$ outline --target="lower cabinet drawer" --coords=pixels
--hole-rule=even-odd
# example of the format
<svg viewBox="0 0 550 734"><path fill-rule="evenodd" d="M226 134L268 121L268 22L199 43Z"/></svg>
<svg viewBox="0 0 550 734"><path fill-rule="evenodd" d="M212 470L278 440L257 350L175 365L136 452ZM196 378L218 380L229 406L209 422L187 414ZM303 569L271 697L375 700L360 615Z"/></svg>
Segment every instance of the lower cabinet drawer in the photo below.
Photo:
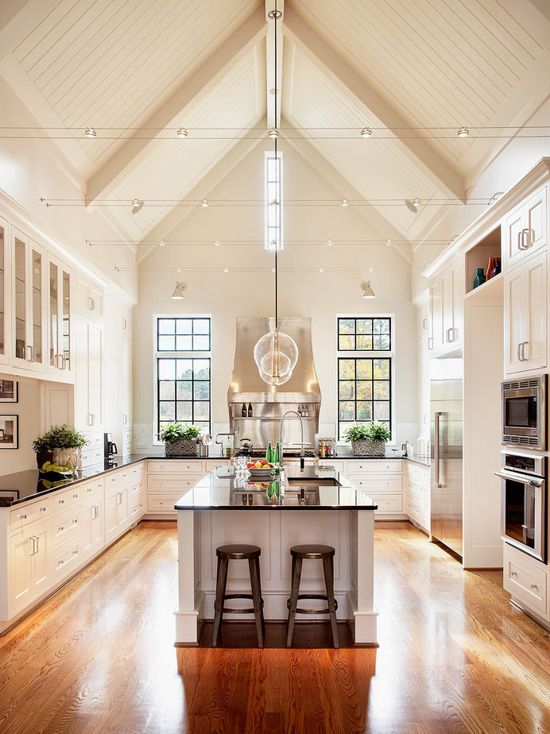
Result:
<svg viewBox="0 0 550 734"><path fill-rule="evenodd" d="M399 475L390 476L360 475L347 474L349 480L358 487L370 493L402 493L402 477Z"/></svg>
<svg viewBox="0 0 550 734"><path fill-rule="evenodd" d="M56 548L75 538L78 538L80 533L80 507L76 506L71 512L64 513L53 519L52 529L54 544Z"/></svg>
<svg viewBox="0 0 550 734"><path fill-rule="evenodd" d="M147 510L149 513L176 514L174 507L175 504L181 495L161 495L149 494L147 500Z"/></svg>
<svg viewBox="0 0 550 734"><path fill-rule="evenodd" d="M346 471L351 474L355 473L384 474L401 474L403 470L402 459L370 459L355 459L346 461Z"/></svg>
<svg viewBox="0 0 550 734"><path fill-rule="evenodd" d="M388 514L403 513L403 498L401 494L370 494L371 498L378 506L377 514Z"/></svg>
<svg viewBox="0 0 550 734"><path fill-rule="evenodd" d="M199 482L203 475L199 474L195 475L174 475L148 475L148 493L166 494L167 493L175 495L179 494L177 498L185 493L189 489L193 487Z"/></svg>
<svg viewBox="0 0 550 734"><path fill-rule="evenodd" d="M176 459L170 460L155 460L147 462L147 469L148 473L183 473L198 474L200 475L205 473L205 461L199 460L194 460Z"/></svg>
<svg viewBox="0 0 550 734"><path fill-rule="evenodd" d="M525 604L529 608L548 619L548 594L547 575L542 565L538 569L538 562L527 557L523 558L521 551L517 551L504 544L504 588L514 597Z"/></svg>
<svg viewBox="0 0 550 734"><path fill-rule="evenodd" d="M59 579L73 572L80 566L81 558L81 543L78 538L72 542L65 543L54 551L53 560L54 583Z"/></svg>

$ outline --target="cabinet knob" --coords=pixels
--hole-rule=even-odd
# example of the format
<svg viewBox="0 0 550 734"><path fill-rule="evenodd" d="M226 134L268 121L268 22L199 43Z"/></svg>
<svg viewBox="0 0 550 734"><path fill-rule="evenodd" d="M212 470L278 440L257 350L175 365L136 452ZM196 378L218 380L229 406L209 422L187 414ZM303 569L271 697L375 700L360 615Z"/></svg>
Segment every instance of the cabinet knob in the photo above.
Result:
<svg viewBox="0 0 550 734"><path fill-rule="evenodd" d="M531 584L531 589L538 591L539 591L539 586L536 584Z"/></svg>
<svg viewBox="0 0 550 734"><path fill-rule="evenodd" d="M517 577L518 575L516 571L511 571L511 577Z"/></svg>
<svg viewBox="0 0 550 734"><path fill-rule="evenodd" d="M27 514L20 514L19 516L18 514L18 519L25 519L27 518Z"/></svg>

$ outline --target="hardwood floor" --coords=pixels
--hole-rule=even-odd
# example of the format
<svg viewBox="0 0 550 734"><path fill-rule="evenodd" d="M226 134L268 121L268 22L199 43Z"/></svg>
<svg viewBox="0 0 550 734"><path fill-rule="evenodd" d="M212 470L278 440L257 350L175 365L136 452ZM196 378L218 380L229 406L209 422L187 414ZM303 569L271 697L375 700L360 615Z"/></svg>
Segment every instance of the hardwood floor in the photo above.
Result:
<svg viewBox="0 0 550 734"><path fill-rule="evenodd" d="M163 733L222 734L353 734L361 732L412 734L439 734L443 732L512 733L550 732L550 637L536 623L510 607L498 572L463 573L458 564L407 523L376 525L376 597L380 615L380 647L376 649L287 649L219 648L177 649L173 647L173 613L176 597L176 525L142 523L47 603L0 640L0 730L2 734ZM324 633L301 629L303 645Z"/></svg>

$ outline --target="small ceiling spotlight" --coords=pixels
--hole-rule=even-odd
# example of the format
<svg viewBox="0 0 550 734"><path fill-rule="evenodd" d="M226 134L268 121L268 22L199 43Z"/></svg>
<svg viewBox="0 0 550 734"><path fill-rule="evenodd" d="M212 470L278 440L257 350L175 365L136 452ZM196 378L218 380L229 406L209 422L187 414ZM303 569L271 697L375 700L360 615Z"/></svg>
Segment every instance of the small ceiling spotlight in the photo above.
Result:
<svg viewBox="0 0 550 734"><path fill-rule="evenodd" d="M373 299L376 297L371 285L371 281L366 281L361 284L362 294L362 299Z"/></svg>
<svg viewBox="0 0 550 734"><path fill-rule="evenodd" d="M369 272L374 272L375 269L374 266L369 266L368 271Z"/></svg>
<svg viewBox="0 0 550 734"><path fill-rule="evenodd" d="M177 137L183 138L188 137L189 133L187 129L184 127L178 127L176 133Z"/></svg>
<svg viewBox="0 0 550 734"><path fill-rule="evenodd" d="M411 200L407 199L405 202L406 205L409 210L414 213L418 213L419 207L421 202L419 198L415 197L415 198Z"/></svg>
<svg viewBox="0 0 550 734"><path fill-rule="evenodd" d="M332 239L328 239L327 243L327 247L328 245L329 247L333 245L333 241Z"/></svg>
<svg viewBox="0 0 550 734"><path fill-rule="evenodd" d="M181 273L182 272L182 268L181 266L177 266L176 271L177 273Z"/></svg>
<svg viewBox="0 0 550 734"><path fill-rule="evenodd" d="M268 137L272 138L272 139L280 137L279 136L279 131L275 128L271 128L268 133Z"/></svg>
<svg viewBox="0 0 550 734"><path fill-rule="evenodd" d="M133 214L135 214L139 212L143 207L144 203L143 201L136 198L133 198L131 204L131 210Z"/></svg>
<svg viewBox="0 0 550 734"><path fill-rule="evenodd" d="M391 246L391 244L392 244L390 239L386 239L385 241L385 245L387 246Z"/></svg>
<svg viewBox="0 0 550 734"><path fill-rule="evenodd" d="M85 136L89 138L95 138L96 136L96 130L92 127L87 127L85 130Z"/></svg>
<svg viewBox="0 0 550 734"><path fill-rule="evenodd" d="M462 127L458 129L457 134L458 137L463 138L468 137L470 133L469 129L465 127Z"/></svg>
<svg viewBox="0 0 550 734"><path fill-rule="evenodd" d="M229 273L229 268L227 267L224 268L224 273Z"/></svg>
<svg viewBox="0 0 550 734"><path fill-rule="evenodd" d="M361 129L360 133L361 137L366 138L371 137L373 133L372 131L369 127L365 127Z"/></svg>
<svg viewBox="0 0 550 734"><path fill-rule="evenodd" d="M207 198L201 200L201 207L206 208L209 206L209 202Z"/></svg>
<svg viewBox="0 0 550 734"><path fill-rule="evenodd" d="M268 17L273 20L277 20L281 18L282 16L282 11L277 9L273 9L268 13Z"/></svg>
<svg viewBox="0 0 550 734"><path fill-rule="evenodd" d="M161 247L165 247L166 243L164 239L160 239L158 244L160 248Z"/></svg>
<svg viewBox="0 0 550 734"><path fill-rule="evenodd" d="M215 239L213 243L215 247L220 247L221 245L221 241L219 239Z"/></svg>
<svg viewBox="0 0 550 734"><path fill-rule="evenodd" d="M171 297L172 300L183 300L184 298L185 283L181 282L177 282L175 288Z"/></svg>
<svg viewBox="0 0 550 734"><path fill-rule="evenodd" d="M341 200L340 204L342 207L346 207L349 206L349 200L344 198L344 199Z"/></svg>
<svg viewBox="0 0 550 734"><path fill-rule="evenodd" d="M324 267L321 266L319 269L319 272L322 273L324 272Z"/></svg>

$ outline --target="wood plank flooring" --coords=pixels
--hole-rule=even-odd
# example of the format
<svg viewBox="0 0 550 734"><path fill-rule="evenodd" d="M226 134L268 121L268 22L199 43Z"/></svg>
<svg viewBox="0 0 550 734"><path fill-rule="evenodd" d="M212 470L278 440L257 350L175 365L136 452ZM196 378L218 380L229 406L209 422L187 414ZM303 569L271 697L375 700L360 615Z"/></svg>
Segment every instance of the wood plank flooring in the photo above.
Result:
<svg viewBox="0 0 550 734"><path fill-rule="evenodd" d="M524 734L550 732L550 637L538 625L510 606L498 572L464 573L456 562L407 523L376 524L376 597L380 615L380 647L376 649L287 649L220 648L174 649L172 613L176 602L176 524L142 523L49 601L0 640L0 733L5 734L143 734L186 732L192 734L356 734L360 732L414 734L453 732ZM302 642L306 645L323 632L302 630Z"/></svg>

